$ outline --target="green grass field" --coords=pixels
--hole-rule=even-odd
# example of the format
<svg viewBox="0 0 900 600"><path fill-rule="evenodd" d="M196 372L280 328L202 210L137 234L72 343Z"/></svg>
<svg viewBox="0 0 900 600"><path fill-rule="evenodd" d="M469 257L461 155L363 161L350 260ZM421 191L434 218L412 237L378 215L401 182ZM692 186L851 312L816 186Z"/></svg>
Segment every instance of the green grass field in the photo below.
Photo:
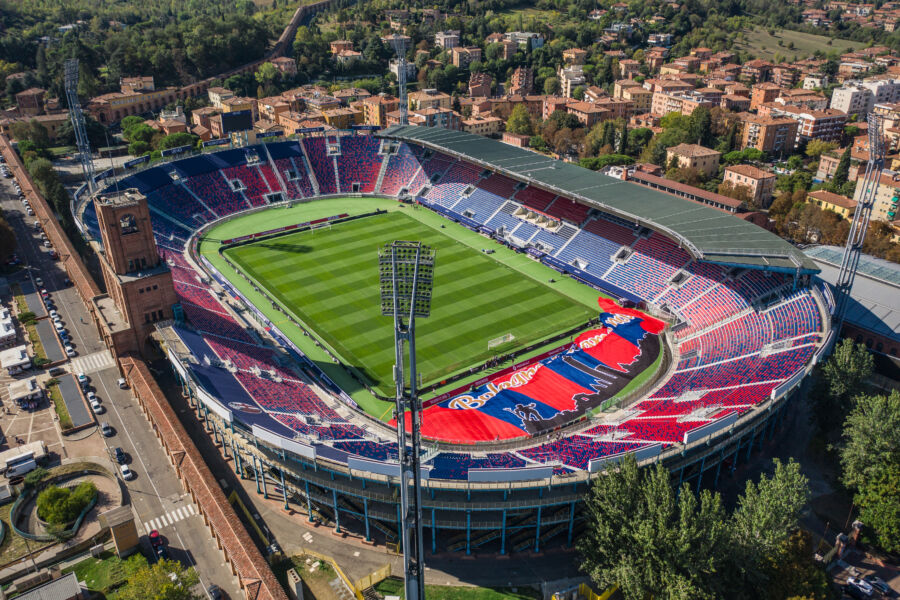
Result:
<svg viewBox="0 0 900 600"><path fill-rule="evenodd" d="M757 28L743 31L745 40L735 40L732 50L739 50L748 52L761 59L774 60L776 54L780 54L786 60L801 59L811 56L817 50L827 53L834 52L843 53L865 47L865 43L830 38L830 37L788 30L775 30L775 36L770 35L766 28ZM789 43L793 43L795 48L788 48Z"/></svg>
<svg viewBox="0 0 900 600"><path fill-rule="evenodd" d="M224 250L225 255L331 347L348 364L357 368L384 394L392 390L393 340L392 319L380 315L377 251L384 243L398 239L417 240L436 248L435 278L431 317L417 321L417 364L425 385L499 353L540 341L587 321L596 314L588 306L492 258L403 212L389 212L310 232L301 232ZM489 350L488 341L511 332L516 337L512 344Z"/></svg>

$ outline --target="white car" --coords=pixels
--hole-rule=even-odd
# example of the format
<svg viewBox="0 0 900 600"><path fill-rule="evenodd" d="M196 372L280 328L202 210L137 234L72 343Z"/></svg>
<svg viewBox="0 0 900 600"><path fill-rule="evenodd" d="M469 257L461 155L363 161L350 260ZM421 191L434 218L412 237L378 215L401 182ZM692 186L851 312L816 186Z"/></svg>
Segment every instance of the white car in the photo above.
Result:
<svg viewBox="0 0 900 600"><path fill-rule="evenodd" d="M62 323L61 321L55 321L54 324L55 330L56 330L58 334L62 334L66 333L66 331L65 327Z"/></svg>
<svg viewBox="0 0 900 600"><path fill-rule="evenodd" d="M77 379L80 385L84 386L88 383L88 379L86 375L82 372L77 374Z"/></svg>
<svg viewBox="0 0 900 600"><path fill-rule="evenodd" d="M41 277L36 277L35 280L35 284L39 287L43 287L44 285L43 281Z"/></svg>
<svg viewBox="0 0 900 600"><path fill-rule="evenodd" d="M127 481L131 480L135 477L135 473L130 469L128 465L122 464L124 465L120 465L120 469L123 479Z"/></svg>
<svg viewBox="0 0 900 600"><path fill-rule="evenodd" d="M94 413L97 414L102 414L105 410L103 406L96 399L90 403L91 408Z"/></svg>
<svg viewBox="0 0 900 600"><path fill-rule="evenodd" d="M74 348L70 345L66 345L68 346L65 346L65 352L68 357L74 357L78 354L77 353Z"/></svg>
<svg viewBox="0 0 900 600"><path fill-rule="evenodd" d="M62 319L61 316L57 315L53 317L51 317L51 320L55 323L62 323Z"/></svg>
<svg viewBox="0 0 900 600"><path fill-rule="evenodd" d="M34 212L29 206L26 210L26 214L29 216L34 216ZM49 242L44 243L48 245L49 245Z"/></svg>
<svg viewBox="0 0 900 600"><path fill-rule="evenodd" d="M87 391L86 396L89 402L92 403L96 402L99 403L99 400L96 395L94 391Z"/></svg>
<svg viewBox="0 0 900 600"><path fill-rule="evenodd" d="M57 311L55 310L50 310L49 313L48 313L51 319L56 320L59 315Z"/></svg>
<svg viewBox="0 0 900 600"><path fill-rule="evenodd" d="M43 243L43 246L47 248L53 247L50 241L49 240L45 240ZM30 209L29 210L29 212L32 212Z"/></svg>
<svg viewBox="0 0 900 600"><path fill-rule="evenodd" d="M868 582L860 578L852 577L847 578L847 586L853 588L860 591L863 595L868 596L872 596L874 592L873 586Z"/></svg>

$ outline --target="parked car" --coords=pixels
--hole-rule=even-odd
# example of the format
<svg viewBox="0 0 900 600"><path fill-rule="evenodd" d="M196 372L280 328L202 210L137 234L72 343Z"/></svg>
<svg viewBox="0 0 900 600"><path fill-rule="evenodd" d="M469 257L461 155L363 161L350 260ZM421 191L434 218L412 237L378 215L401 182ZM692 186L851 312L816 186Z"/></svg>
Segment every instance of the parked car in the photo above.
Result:
<svg viewBox="0 0 900 600"><path fill-rule="evenodd" d="M158 530L154 529L150 531L149 536L148 536L152 547L154 548L163 544L163 540Z"/></svg>
<svg viewBox="0 0 900 600"><path fill-rule="evenodd" d="M865 599L874 597L874 589L872 585L862 579L854 577L849 577L845 587L845 591L855 598Z"/></svg>
<svg viewBox="0 0 900 600"><path fill-rule="evenodd" d="M49 313L48 313L51 319L56 320L59 315L57 311L55 310L49 310Z"/></svg>
<svg viewBox="0 0 900 600"><path fill-rule="evenodd" d="M54 327L56 331L61 333L65 331L65 327L61 321L54 321Z"/></svg>
<svg viewBox="0 0 900 600"><path fill-rule="evenodd" d="M39 287L43 287L43 281L41 277L36 277L35 280L35 284Z"/></svg>
<svg viewBox="0 0 900 600"><path fill-rule="evenodd" d="M126 455L124 451L123 451L121 447L115 447L112 452L114 458L118 464L125 464L127 459L126 460Z"/></svg>
<svg viewBox="0 0 900 600"><path fill-rule="evenodd" d="M105 421L100 424L100 431L104 437L110 437L114 435L114 431L108 422Z"/></svg>
<svg viewBox="0 0 900 600"><path fill-rule="evenodd" d="M130 469L128 465L122 464L120 468L121 473L124 480L129 481L135 477L135 473Z"/></svg>
<svg viewBox="0 0 900 600"><path fill-rule="evenodd" d="M100 402L95 399L94 401L90 402L91 410L96 414L101 414L106 411Z"/></svg>
<svg viewBox="0 0 900 600"><path fill-rule="evenodd" d="M86 396L88 400L90 403L97 402L99 403L101 401L97 397L94 391L86 391Z"/></svg>
<svg viewBox="0 0 900 600"><path fill-rule="evenodd" d="M117 380L117 384L120 389L127 389L128 385L126 379L124 378L120 378Z"/></svg>
<svg viewBox="0 0 900 600"><path fill-rule="evenodd" d="M892 590L888 584L884 580L877 576L873 575L866 575L863 580L872 586L876 590L884 596L891 597L892 593Z"/></svg>
<svg viewBox="0 0 900 600"><path fill-rule="evenodd" d="M211 584L207 589L207 593L211 600L223 600L223 593L221 589L215 584Z"/></svg>
<svg viewBox="0 0 900 600"><path fill-rule="evenodd" d="M68 357L73 357L77 356L77 352L75 350L71 345L66 345L65 348L65 352Z"/></svg>
<svg viewBox="0 0 900 600"><path fill-rule="evenodd" d="M77 379L79 383L82 387L86 386L89 380L85 373L81 372L77 374Z"/></svg>

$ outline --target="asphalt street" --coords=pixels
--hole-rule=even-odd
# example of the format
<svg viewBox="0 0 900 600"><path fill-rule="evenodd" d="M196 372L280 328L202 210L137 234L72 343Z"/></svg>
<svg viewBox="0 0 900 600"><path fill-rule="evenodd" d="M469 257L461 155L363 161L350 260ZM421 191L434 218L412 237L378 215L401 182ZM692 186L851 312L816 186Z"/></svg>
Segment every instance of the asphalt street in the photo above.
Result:
<svg viewBox="0 0 900 600"><path fill-rule="evenodd" d="M90 379L89 384L101 401L105 411L98 420L109 422L115 432L113 437L103 438L107 451L120 446L126 454L128 466L136 473L134 479L127 482L127 493L137 519L139 532L144 535L142 542L148 555L152 553L146 535L150 528L158 529L168 545L171 557L197 568L204 592L209 585L215 583L231 598L242 598L238 583L203 523L198 511L184 491L163 449L129 390L119 388L117 382L121 374L101 339L75 289L66 284L66 274L41 243L40 231L33 228L34 217L27 216L21 203L15 195L11 180L0 179L0 205L16 233L18 244L17 253L26 266L25 274L28 279L41 277L68 331L77 355L62 365L73 374L84 372ZM92 435L101 436L99 430Z"/></svg>

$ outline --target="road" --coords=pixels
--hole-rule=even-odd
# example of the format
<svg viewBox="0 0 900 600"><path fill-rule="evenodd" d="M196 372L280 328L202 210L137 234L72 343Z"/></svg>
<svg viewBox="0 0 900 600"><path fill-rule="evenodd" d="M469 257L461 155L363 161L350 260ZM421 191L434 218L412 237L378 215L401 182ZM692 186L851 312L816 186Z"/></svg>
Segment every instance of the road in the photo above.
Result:
<svg viewBox="0 0 900 600"><path fill-rule="evenodd" d="M127 483L127 490L147 555L151 550L146 535L150 529L158 529L169 546L171 557L197 568L203 590L214 582L230 597L235 599L243 597L237 582L209 534L196 507L185 493L163 449L129 390L118 388L119 371L94 326L75 288L66 285L66 274L41 243L40 232L33 229L34 217L27 216L21 203L16 196L11 180L0 179L0 205L18 239L17 253L26 266L25 276L31 278L41 277L71 337L77 356L68 360L64 367L74 374L84 372L90 379L90 384L106 410L98 419L109 422L115 433L106 439L96 429L91 435L97 438L96 448L99 453L117 446L124 450L136 477Z"/></svg>

